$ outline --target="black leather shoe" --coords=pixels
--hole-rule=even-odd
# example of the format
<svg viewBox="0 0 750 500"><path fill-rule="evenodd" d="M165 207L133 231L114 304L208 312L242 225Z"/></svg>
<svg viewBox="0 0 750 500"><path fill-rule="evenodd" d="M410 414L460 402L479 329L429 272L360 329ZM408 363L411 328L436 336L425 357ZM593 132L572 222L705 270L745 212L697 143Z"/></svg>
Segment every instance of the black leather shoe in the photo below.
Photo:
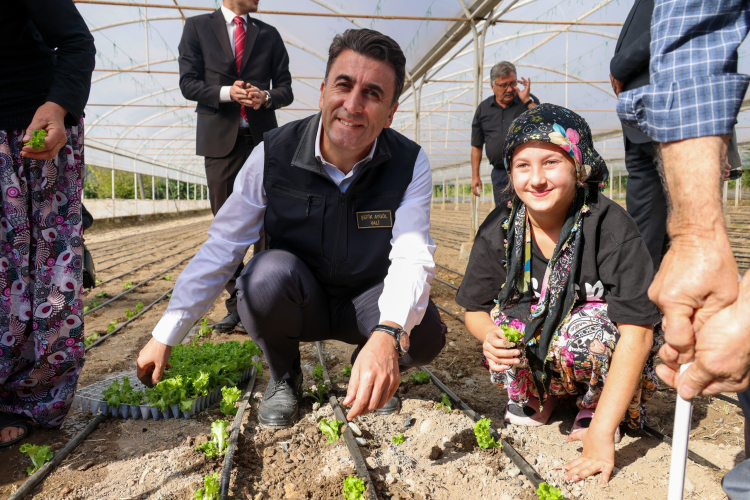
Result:
<svg viewBox="0 0 750 500"><path fill-rule="evenodd" d="M242 333L247 333L247 331L243 325L241 321L239 322L238 322L234 329L235 332Z"/></svg>
<svg viewBox="0 0 750 500"><path fill-rule="evenodd" d="M397 391L396 393L382 408L375 410L375 413L379 415L388 415L396 413L400 408L401 401Z"/></svg>
<svg viewBox="0 0 750 500"><path fill-rule="evenodd" d="M228 332L234 330L239 323L240 325L240 319L239 314L235 311L233 311L220 321L214 324L212 328L217 331L222 332Z"/></svg>
<svg viewBox="0 0 750 500"><path fill-rule="evenodd" d="M298 410L298 403L300 398L303 379L303 375L301 372L297 373L293 373L292 378L279 381L270 380L258 410L260 424L267 427L278 428L285 428L290 427L297 418Z"/></svg>

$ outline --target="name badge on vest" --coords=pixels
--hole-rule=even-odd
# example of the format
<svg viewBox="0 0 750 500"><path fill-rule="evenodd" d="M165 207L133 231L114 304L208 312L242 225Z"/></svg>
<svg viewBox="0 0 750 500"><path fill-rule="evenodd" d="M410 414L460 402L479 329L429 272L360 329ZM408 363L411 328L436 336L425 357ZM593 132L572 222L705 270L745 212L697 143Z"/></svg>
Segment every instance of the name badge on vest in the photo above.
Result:
<svg viewBox="0 0 750 500"><path fill-rule="evenodd" d="M372 228L392 228L393 224L392 213L390 210L378 210L376 211L356 212L358 230L359 229Z"/></svg>

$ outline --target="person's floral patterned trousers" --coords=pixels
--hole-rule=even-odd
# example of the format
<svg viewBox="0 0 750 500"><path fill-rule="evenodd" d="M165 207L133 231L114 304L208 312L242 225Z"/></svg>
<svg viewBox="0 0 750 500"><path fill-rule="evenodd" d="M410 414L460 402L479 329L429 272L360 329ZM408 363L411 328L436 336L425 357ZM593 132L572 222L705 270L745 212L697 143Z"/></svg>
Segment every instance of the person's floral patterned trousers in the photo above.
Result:
<svg viewBox="0 0 750 500"><path fill-rule="evenodd" d="M608 318L606 302L588 302L574 308L561 328L558 336L554 341L549 356L553 363L553 369L548 395L554 397L575 397L578 408L595 409L605 384L613 353L620 336L619 328ZM654 345L642 373L641 379L629 405L624 420L630 428L641 428L645 423L645 404L658 389L658 380L653 367L653 358L664 341L659 324L654 329ZM511 403L525 405L531 397L538 398L528 365L524 362L501 372L490 372L491 379L498 387L506 389ZM496 309L490 314L496 325L511 325L524 332L524 325L519 321L509 317ZM483 364L488 365L483 357Z"/></svg>
<svg viewBox="0 0 750 500"><path fill-rule="evenodd" d="M81 202L84 169L83 148L83 121L78 126L66 128L67 142L54 160L32 160L21 156L23 130L0 130L0 196L3 204L0 219L0 412L22 414L31 417L44 427L58 427L64 422L73 401L79 375L84 363L84 334L82 288L83 252Z"/></svg>

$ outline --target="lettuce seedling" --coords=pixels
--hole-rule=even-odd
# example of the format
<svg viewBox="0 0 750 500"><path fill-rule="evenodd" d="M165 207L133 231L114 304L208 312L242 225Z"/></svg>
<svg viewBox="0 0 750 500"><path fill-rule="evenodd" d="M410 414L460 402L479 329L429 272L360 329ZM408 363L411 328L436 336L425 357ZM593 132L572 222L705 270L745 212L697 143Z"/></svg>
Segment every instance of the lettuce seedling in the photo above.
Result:
<svg viewBox="0 0 750 500"><path fill-rule="evenodd" d="M220 487L219 484L219 476L218 472L211 475L204 476L204 486L195 492L195 500L219 500L220 497L219 492Z"/></svg>
<svg viewBox="0 0 750 500"><path fill-rule="evenodd" d="M430 377L428 373L420 370L412 375L410 379L411 381L416 383L419 384L424 384L429 382L430 381Z"/></svg>
<svg viewBox="0 0 750 500"><path fill-rule="evenodd" d="M393 443L398 444L400 444L404 442L405 438L403 433L398 433L397 435L392 437L391 439Z"/></svg>
<svg viewBox="0 0 750 500"><path fill-rule="evenodd" d="M565 500L560 490L542 481L538 488L537 493L539 500Z"/></svg>
<svg viewBox="0 0 750 500"><path fill-rule="evenodd" d="M324 397L329 388L328 384L318 384L317 386L313 385L311 388L303 390L303 393L308 394L314 398L320 405L324 404Z"/></svg>
<svg viewBox="0 0 750 500"><path fill-rule="evenodd" d="M33 130L30 141L26 145L30 146L32 149L39 150L43 149L45 145L45 139L48 134L46 130Z"/></svg>
<svg viewBox="0 0 750 500"><path fill-rule="evenodd" d="M126 317L128 320L132 318L135 314L135 312L130 310L129 308L125 308L125 311Z"/></svg>
<svg viewBox="0 0 750 500"><path fill-rule="evenodd" d="M319 423L319 428L322 433L328 436L326 440L327 444L331 444L339 439L341 427L343 426L343 422L335 419L332 419L329 421L324 418L322 418Z"/></svg>
<svg viewBox="0 0 750 500"><path fill-rule="evenodd" d="M236 402L240 397L241 393L240 389L233 387L223 387L221 390L222 396L222 400L220 404L220 409L223 414L229 416L236 415L238 409L234 407Z"/></svg>
<svg viewBox="0 0 750 500"><path fill-rule="evenodd" d="M28 454L34 466L27 468L27 474L31 475L34 473L47 462L52 459L53 455L50 451L50 447L46 445L42 446L38 446L25 443L19 449L20 452Z"/></svg>
<svg viewBox="0 0 750 500"><path fill-rule="evenodd" d="M144 306L142 302L138 302L136 305L135 309L135 313L138 314L142 312L144 308Z"/></svg>
<svg viewBox="0 0 750 500"><path fill-rule="evenodd" d="M164 280L170 281L174 278L170 275L168 275L163 277Z"/></svg>
<svg viewBox="0 0 750 500"><path fill-rule="evenodd" d="M230 422L226 420L217 420L212 423L211 427L211 431L214 438L215 438L217 447L222 455L224 454L228 445L229 434L227 430L230 426Z"/></svg>
<svg viewBox="0 0 750 500"><path fill-rule="evenodd" d="M85 347L87 347L91 345L99 338L99 334L95 332L95 333L84 338L84 343Z"/></svg>
<svg viewBox="0 0 750 500"><path fill-rule="evenodd" d="M90 310L91 309L90 306L84 306L83 313L84 311L84 314L88 313Z"/></svg>
<svg viewBox="0 0 750 500"><path fill-rule="evenodd" d="M351 376L352 367L347 365L343 369L343 376L347 376L347 377Z"/></svg>
<svg viewBox="0 0 750 500"><path fill-rule="evenodd" d="M198 334L196 336L197 338L201 338L211 333L212 329L213 328L208 325L208 320L207 318L203 318Z"/></svg>
<svg viewBox="0 0 750 500"><path fill-rule="evenodd" d="M344 480L343 487L343 493L344 497L348 500L363 500L364 496L363 494L366 488L363 479L353 476L349 476Z"/></svg>
<svg viewBox="0 0 750 500"><path fill-rule="evenodd" d="M107 295L106 294L105 292L101 292L97 294L94 296L97 298L103 298Z"/></svg>
<svg viewBox="0 0 750 500"><path fill-rule="evenodd" d="M480 419L475 425L474 431L479 447L487 449L498 447L502 448L501 444L497 443L491 435L489 429L491 424L491 420L487 418Z"/></svg>
<svg viewBox="0 0 750 500"><path fill-rule="evenodd" d="M108 324L107 329L107 333L111 333L112 332L116 329L118 321L114 320Z"/></svg>
<svg viewBox="0 0 750 500"><path fill-rule="evenodd" d="M323 371L324 369L323 365L319 364L318 363L312 372L313 376L321 383L325 382L324 381Z"/></svg>
<svg viewBox="0 0 750 500"><path fill-rule="evenodd" d="M524 336L519 330L512 326L507 325L503 325L499 328L501 328L506 339L511 342L518 342L522 340Z"/></svg>
<svg viewBox="0 0 750 500"><path fill-rule="evenodd" d="M132 289L133 283L132 281L128 281L123 284L123 288L126 290Z"/></svg>
<svg viewBox="0 0 750 500"><path fill-rule="evenodd" d="M91 308L95 308L99 306L101 304L98 301L94 300L92 300L90 304L90 305Z"/></svg>
<svg viewBox="0 0 750 500"><path fill-rule="evenodd" d="M437 404L436 409L444 409L444 411L449 412L453 410L452 402L450 400L447 394L445 393L441 393L440 398L441 396L441 402Z"/></svg>

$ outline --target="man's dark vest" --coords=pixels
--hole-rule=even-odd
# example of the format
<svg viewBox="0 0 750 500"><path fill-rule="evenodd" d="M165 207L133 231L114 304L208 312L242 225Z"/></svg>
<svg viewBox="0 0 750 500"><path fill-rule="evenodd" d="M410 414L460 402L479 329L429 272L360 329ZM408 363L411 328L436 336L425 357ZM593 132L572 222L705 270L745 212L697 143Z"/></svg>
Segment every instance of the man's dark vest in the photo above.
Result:
<svg viewBox="0 0 750 500"><path fill-rule="evenodd" d="M379 219L380 225L360 228L368 213L384 218L390 210L390 218L395 224L395 214L413 177L413 168L421 147L388 127L378 137L373 159L359 169L345 193L341 192L315 157L315 143L320 113L309 118L287 124L264 134L265 156L264 181L267 203L264 223L268 248L289 251L304 261L326 292L335 297L353 296L383 281L389 271L392 230L386 219Z"/></svg>

